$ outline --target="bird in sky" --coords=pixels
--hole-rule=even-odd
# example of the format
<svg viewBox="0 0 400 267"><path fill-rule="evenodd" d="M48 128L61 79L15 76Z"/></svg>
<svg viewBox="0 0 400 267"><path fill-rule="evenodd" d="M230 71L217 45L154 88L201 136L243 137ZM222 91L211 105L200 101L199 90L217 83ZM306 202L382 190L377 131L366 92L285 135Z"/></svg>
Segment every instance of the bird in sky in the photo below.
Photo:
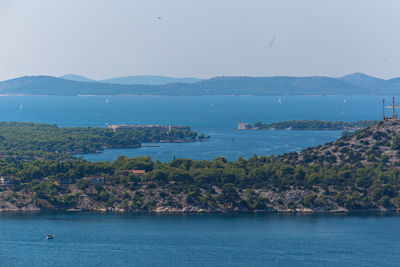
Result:
<svg viewBox="0 0 400 267"><path fill-rule="evenodd" d="M269 43L269 48L271 48L272 47L274 43L276 38L276 34L274 34L273 37Z"/></svg>

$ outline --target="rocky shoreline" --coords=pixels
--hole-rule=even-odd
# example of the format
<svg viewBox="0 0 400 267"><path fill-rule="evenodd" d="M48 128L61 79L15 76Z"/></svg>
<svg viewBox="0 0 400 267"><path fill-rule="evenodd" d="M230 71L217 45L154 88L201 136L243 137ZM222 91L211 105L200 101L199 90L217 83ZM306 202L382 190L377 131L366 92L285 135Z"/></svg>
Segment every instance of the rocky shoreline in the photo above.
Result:
<svg viewBox="0 0 400 267"><path fill-rule="evenodd" d="M93 209L41 209L37 207L33 207L31 208L4 208L0 209L0 213L32 213L53 212L76 213L90 212L93 213L119 213L140 214L144 213L149 214L177 214L175 215L184 214L267 214L271 213L290 214L335 214L339 213L343 214L350 213L377 213L400 212L400 209L384 209L348 210L344 208L336 210L326 210L303 208L303 209L265 210L256 210L250 211L247 209L222 209L212 210L194 207L188 207L181 209L161 207L154 210L146 211L148 210L130 210L110 208Z"/></svg>
<svg viewBox="0 0 400 267"><path fill-rule="evenodd" d="M57 193L50 198L40 197L34 192L23 189L19 189L12 186L2 187L0 193L0 212L82 212L115 213L145 213L168 214L198 214L229 213L239 214L276 213L298 213L302 214L317 213L378 212L391 212L400 211L400 209L394 207L386 208L377 204L371 209L348 209L330 200L323 200L323 190L317 187L310 189L290 189L278 193L276 189L262 190L243 190L239 191L236 199L229 203L221 200L220 196L223 189L213 186L213 194L209 195L207 201L198 201L192 202L184 192L174 192L170 185L158 186L148 183L142 185L136 190L131 190L121 185L90 185L85 188L80 188L74 184L68 185L57 185ZM316 198L311 206L303 200L314 194ZM198 192L204 197L206 192Z"/></svg>

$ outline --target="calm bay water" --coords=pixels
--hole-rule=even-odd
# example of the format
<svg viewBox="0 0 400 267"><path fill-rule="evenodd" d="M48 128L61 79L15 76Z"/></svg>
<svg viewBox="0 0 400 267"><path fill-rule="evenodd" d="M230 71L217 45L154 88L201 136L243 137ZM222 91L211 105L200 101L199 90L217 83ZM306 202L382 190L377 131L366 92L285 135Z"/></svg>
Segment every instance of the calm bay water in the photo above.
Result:
<svg viewBox="0 0 400 267"><path fill-rule="evenodd" d="M212 141L200 143L172 144L160 144L160 147L145 147L137 149L113 149L107 150L100 154L84 155L87 160L114 160L120 155L126 155L131 157L151 155L155 160L170 161L175 157L180 158L189 157L195 159L206 159L211 160L220 155L234 161L241 156L250 157L255 154L260 155L280 154L292 151L299 151L308 146L314 146L335 140L340 136L342 132L332 131L240 131L236 129L238 122L248 122L253 123L257 121L268 122L299 119L343 120L347 121L369 119L380 119L382 110L381 102L382 96L286 96L281 97L269 96L219 96L185 97L115 96L109 97L110 103L106 104L106 96L77 97L39 96L11 97L0 97L0 120L11 121L27 121L55 123L61 126L98 126L105 127L106 123L115 124L181 124L191 126L193 130L212 136Z"/></svg>
<svg viewBox="0 0 400 267"><path fill-rule="evenodd" d="M400 222L399 217L392 215L369 214L355 215L281 215L275 214L247 216L212 215L169 216L139 215L94 214L2 214L0 218L0 266L7 266L197 266L398 266L400 261ZM45 240L46 233L53 233L56 237L52 240Z"/></svg>

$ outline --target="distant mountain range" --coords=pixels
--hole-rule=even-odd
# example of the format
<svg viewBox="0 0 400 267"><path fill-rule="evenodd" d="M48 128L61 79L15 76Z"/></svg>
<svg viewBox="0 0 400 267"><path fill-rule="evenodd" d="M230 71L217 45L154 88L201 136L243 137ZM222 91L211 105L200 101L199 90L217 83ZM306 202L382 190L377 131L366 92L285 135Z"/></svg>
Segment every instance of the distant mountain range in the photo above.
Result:
<svg viewBox="0 0 400 267"><path fill-rule="evenodd" d="M67 75L62 78L47 76L26 76L0 82L0 94L25 95L168 95L172 96L185 95L191 96L206 95L373 95L400 94L400 78L385 80L359 73L356 73L337 78L320 76L302 77L281 76L267 77L218 77L202 80L191 78L172 78L160 76L133 76L97 81L91 80L79 75Z"/></svg>
<svg viewBox="0 0 400 267"><path fill-rule="evenodd" d="M85 82L100 82L114 84L133 85L137 84L150 85L161 85L171 83L192 83L201 81L201 79L189 77L187 78L177 78L162 76L131 76L119 77L101 80L93 80L80 75L72 74L67 74L60 77L61 78L74 81Z"/></svg>
<svg viewBox="0 0 400 267"><path fill-rule="evenodd" d="M68 80L76 81L81 82L98 82L95 80L93 80L80 75L72 74L66 74L59 77L60 78Z"/></svg>

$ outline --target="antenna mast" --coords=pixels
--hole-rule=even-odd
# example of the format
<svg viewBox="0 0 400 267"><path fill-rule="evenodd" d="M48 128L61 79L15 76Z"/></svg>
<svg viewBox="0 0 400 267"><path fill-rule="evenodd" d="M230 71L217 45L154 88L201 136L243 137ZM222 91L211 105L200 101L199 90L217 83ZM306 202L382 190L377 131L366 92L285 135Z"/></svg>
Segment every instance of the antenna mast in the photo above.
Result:
<svg viewBox="0 0 400 267"><path fill-rule="evenodd" d="M383 106L382 115L383 120L385 120L385 100L383 97L382 102Z"/></svg>

